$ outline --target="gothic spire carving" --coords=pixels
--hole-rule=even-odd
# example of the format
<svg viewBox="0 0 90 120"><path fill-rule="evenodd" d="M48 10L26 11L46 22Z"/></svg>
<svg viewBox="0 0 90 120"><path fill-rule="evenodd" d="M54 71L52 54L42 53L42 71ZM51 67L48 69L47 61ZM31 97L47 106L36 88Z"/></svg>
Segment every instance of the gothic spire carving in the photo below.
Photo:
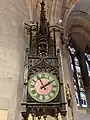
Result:
<svg viewBox="0 0 90 120"><path fill-rule="evenodd" d="M28 34L30 31L30 50L29 55L32 56L38 56L42 57L49 56L47 57L52 56L54 56L52 57L56 56L56 42L55 31L56 33L55 29L54 29L49 26L49 21L48 23L46 18L45 11L45 4L44 0L42 0L41 4L40 2L41 6L40 19L40 20L39 24L40 23L39 25L37 20L36 24L29 25L25 23Z"/></svg>
<svg viewBox="0 0 90 120"><path fill-rule="evenodd" d="M43 2L39 4L41 4L41 8L40 19L40 25L38 39L38 55L42 56L46 56L48 53L47 54L48 50L48 40L47 39L49 31L48 33L48 27L47 20L45 14L45 9L44 11L45 7L44 9L45 5L45 4L43 0L41 1Z"/></svg>
<svg viewBox="0 0 90 120"><path fill-rule="evenodd" d="M39 32L44 35L47 34L47 25L46 24L47 20L45 14L45 9L44 11L45 7L44 9L45 4L43 0L41 1L43 2L39 4L41 4L41 8L40 21L40 28Z"/></svg>

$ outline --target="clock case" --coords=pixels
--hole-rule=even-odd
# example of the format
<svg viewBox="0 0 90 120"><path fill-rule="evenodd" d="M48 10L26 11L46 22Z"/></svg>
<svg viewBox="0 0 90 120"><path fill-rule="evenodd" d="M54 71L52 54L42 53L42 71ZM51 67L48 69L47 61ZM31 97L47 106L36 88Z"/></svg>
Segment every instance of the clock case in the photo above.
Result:
<svg viewBox="0 0 90 120"><path fill-rule="evenodd" d="M63 83L62 74L61 61L59 48L56 53L56 36L55 38L56 33L56 29L51 27L50 26L46 19L45 14L44 8L45 4L44 1L42 1L41 6L40 23L36 22L36 25L29 25L25 23L26 28L30 36L30 42L29 47L26 51L25 66L24 84L23 95L23 101L21 104L23 107L22 115L24 118L26 120L28 115L31 113L33 117L34 115L39 116L43 115L46 120L45 116L50 115L58 117L57 116L59 112L60 113L65 116L66 114L66 104L65 100ZM41 103L36 101L32 98L28 92L28 82L32 75L35 75L40 72L46 72L52 75L56 75L59 82L59 93L55 99L49 102L45 103Z"/></svg>

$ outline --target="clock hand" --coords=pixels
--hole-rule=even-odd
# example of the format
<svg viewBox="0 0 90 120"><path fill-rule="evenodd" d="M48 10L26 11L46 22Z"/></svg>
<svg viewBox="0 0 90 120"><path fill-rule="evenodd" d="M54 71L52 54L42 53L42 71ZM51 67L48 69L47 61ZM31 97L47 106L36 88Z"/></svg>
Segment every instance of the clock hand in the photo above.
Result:
<svg viewBox="0 0 90 120"><path fill-rule="evenodd" d="M40 82L42 86L44 86L44 85L40 77L37 75L37 78ZM47 88L43 87L44 89L45 91L46 89Z"/></svg>
<svg viewBox="0 0 90 120"><path fill-rule="evenodd" d="M49 82L41 87L40 86L41 89L44 88L53 82L55 80L53 80Z"/></svg>

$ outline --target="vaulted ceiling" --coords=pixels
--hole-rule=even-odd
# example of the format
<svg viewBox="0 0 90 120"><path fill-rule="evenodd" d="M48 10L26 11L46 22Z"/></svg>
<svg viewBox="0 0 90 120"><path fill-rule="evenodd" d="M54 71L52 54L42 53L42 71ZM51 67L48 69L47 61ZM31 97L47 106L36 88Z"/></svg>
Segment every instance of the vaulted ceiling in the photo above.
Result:
<svg viewBox="0 0 90 120"><path fill-rule="evenodd" d="M66 30L68 35L67 36L69 35L73 40L75 43L76 44L78 44L79 48L85 50L85 49L88 44L89 50L90 48L90 0L80 0L78 4L76 5L68 19L67 25L67 29Z"/></svg>
<svg viewBox="0 0 90 120"><path fill-rule="evenodd" d="M62 14L64 11L65 5L68 0L44 0L46 5L45 8L47 18L50 23L53 24L57 23L59 19L61 19ZM26 2L28 6L30 16L30 20L36 20L34 21L39 20L40 8L40 4L42 0L26 0Z"/></svg>
<svg viewBox="0 0 90 120"><path fill-rule="evenodd" d="M82 37L81 39L80 33L83 32L82 29L81 25L82 26L84 27L86 24L87 22L88 24L88 27L87 26L85 27L86 29L87 27L88 29L90 23L86 21L88 20L89 18L90 20L89 16L88 18L87 20L87 16L86 18L87 15L84 16L84 18L82 14L80 11L84 12L87 12L90 16L90 0L80 0L78 4L76 6L74 10L74 11L78 11L80 12L79 13L77 12L77 15L76 12L72 14L71 15L69 18L66 30L67 30L67 33L69 33L69 29L68 28L71 24L70 34L76 29L77 35L74 31L74 35L72 35L72 38L75 39L76 43L78 43L77 39L78 40L80 41L80 45L81 45L81 41L83 41L82 43L84 44L80 47L84 46L85 49L86 44L90 44L87 42L86 43L87 39L86 41L84 37L84 41ZM60 19L62 19L64 14L66 10L65 6L66 6L69 1L72 1L70 0L44 0L46 5L45 6L46 15L47 19L50 23L50 24L54 24L58 23ZM35 21L39 20L40 10L41 7L40 4L42 1L43 0L26 0L27 5L28 7L30 18L31 21ZM88 35L84 34L86 35L84 36L88 39ZM72 24L72 21L76 21L74 22ZM80 29L77 27L78 25L80 28ZM86 32L87 33L86 31L85 33L85 29L84 30L85 34ZM90 42L90 40L88 40L89 42ZM90 27L89 29L90 32ZM76 0L72 0L74 1ZM85 20L85 24L84 22ZM72 20L73 19L75 20Z"/></svg>

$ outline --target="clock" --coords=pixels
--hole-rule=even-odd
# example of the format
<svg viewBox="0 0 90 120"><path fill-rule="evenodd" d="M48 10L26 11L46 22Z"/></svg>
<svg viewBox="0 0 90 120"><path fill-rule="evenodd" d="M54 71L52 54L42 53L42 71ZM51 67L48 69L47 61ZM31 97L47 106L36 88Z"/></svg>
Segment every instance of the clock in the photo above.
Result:
<svg viewBox="0 0 90 120"><path fill-rule="evenodd" d="M59 92L59 82L56 76L54 75L50 75L52 74L41 72L43 73L38 73L30 78L28 82L28 92L29 94L35 101L45 103L45 102L49 102L55 99L57 96Z"/></svg>

